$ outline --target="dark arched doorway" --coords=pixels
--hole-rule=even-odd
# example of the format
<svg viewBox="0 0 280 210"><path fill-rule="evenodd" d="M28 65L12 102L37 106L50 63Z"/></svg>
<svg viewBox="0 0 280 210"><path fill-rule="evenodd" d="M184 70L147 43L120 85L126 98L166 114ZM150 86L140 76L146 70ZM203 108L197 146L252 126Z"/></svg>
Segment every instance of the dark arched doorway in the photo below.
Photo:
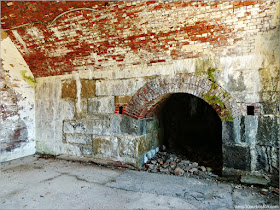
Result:
<svg viewBox="0 0 280 210"><path fill-rule="evenodd" d="M182 155L192 161L195 161L202 165L211 167L215 173L220 174L222 169L222 123L216 111L207 103L203 100L190 94L182 93L176 93L169 96L162 105L159 117L160 125L162 136L161 142L167 146L168 151Z"/></svg>

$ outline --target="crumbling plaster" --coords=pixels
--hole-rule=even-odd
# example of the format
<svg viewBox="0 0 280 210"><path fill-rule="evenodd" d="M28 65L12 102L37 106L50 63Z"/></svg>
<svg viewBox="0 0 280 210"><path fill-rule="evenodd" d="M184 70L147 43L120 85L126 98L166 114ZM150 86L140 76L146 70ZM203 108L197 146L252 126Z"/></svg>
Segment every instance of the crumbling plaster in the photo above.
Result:
<svg viewBox="0 0 280 210"><path fill-rule="evenodd" d="M5 161L33 154L35 153L35 92L33 75L20 53L9 37L5 36L5 33L1 31L1 105L1 126L0 131L1 151L0 162Z"/></svg>

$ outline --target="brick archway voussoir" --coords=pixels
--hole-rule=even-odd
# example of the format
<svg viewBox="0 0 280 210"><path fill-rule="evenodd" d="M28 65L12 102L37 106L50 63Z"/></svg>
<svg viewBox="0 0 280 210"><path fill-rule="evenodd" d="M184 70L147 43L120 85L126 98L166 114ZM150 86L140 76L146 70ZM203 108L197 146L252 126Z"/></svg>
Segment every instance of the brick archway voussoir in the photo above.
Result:
<svg viewBox="0 0 280 210"><path fill-rule="evenodd" d="M178 74L173 77L168 76L154 79L154 80L146 84L141 88L137 92L131 99L128 105L127 110L127 115L133 118L138 119L143 119L153 117L157 110L157 108L161 102L171 94L176 93L185 93L193 95L204 100L215 109L221 120L226 121L231 120L241 114L241 112L234 99L230 95L230 94L221 87L215 84L215 86L210 80L191 74Z"/></svg>

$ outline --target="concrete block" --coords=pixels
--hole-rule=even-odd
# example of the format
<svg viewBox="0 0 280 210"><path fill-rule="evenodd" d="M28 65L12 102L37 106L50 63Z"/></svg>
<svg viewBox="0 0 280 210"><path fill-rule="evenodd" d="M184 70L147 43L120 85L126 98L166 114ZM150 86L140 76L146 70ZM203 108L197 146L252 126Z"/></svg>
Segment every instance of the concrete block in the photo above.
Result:
<svg viewBox="0 0 280 210"><path fill-rule="evenodd" d="M146 82L143 78L138 78L136 79L116 80L102 80L96 81L96 94L97 96L110 95L118 96L121 95L133 95L136 91L142 87L143 87Z"/></svg>
<svg viewBox="0 0 280 210"><path fill-rule="evenodd" d="M64 121L63 127L63 131L64 133L75 134L86 134L86 127L87 129L86 121Z"/></svg>
<svg viewBox="0 0 280 210"><path fill-rule="evenodd" d="M74 134L65 134L65 139L67 143L82 144L90 144L91 146L92 142L92 135L75 134Z"/></svg>
<svg viewBox="0 0 280 210"><path fill-rule="evenodd" d="M154 132L152 131L158 130L158 122L159 121L150 119L146 121L146 132L149 133Z"/></svg>
<svg viewBox="0 0 280 210"><path fill-rule="evenodd" d="M91 145L79 145L81 152L81 154L87 156L88 155L92 155L93 153L93 146Z"/></svg>
<svg viewBox="0 0 280 210"><path fill-rule="evenodd" d="M233 131L234 131L234 125L232 121L223 121L222 124L223 124L222 129L222 141L225 142L230 143L234 143L234 139L236 138Z"/></svg>
<svg viewBox="0 0 280 210"><path fill-rule="evenodd" d="M83 98L79 100L75 99L75 112L76 116L78 114L87 113L87 103L88 105L87 101L88 102L86 98Z"/></svg>
<svg viewBox="0 0 280 210"><path fill-rule="evenodd" d="M111 136L111 153L112 157L117 158L119 157L119 138L116 136Z"/></svg>
<svg viewBox="0 0 280 210"><path fill-rule="evenodd" d="M280 131L280 126L279 121L280 123L280 119L279 117L261 116L258 119L258 126L256 138L256 143L260 145L263 145L275 147L279 147Z"/></svg>
<svg viewBox="0 0 280 210"><path fill-rule="evenodd" d="M60 119L69 120L73 119L75 111L75 100L73 99L68 99L66 100L60 100L59 103L59 110L57 115Z"/></svg>
<svg viewBox="0 0 280 210"><path fill-rule="evenodd" d="M223 165L224 167L238 169L250 171L250 151L249 147L247 147L239 145L223 145Z"/></svg>
<svg viewBox="0 0 280 210"><path fill-rule="evenodd" d="M93 136L93 151L94 155L96 155L102 157L108 157L112 156L111 153L111 140L110 136Z"/></svg>
<svg viewBox="0 0 280 210"><path fill-rule="evenodd" d="M36 88L35 95L36 95L36 99L48 99L49 95L48 85L43 81L38 80L38 82L35 88Z"/></svg>
<svg viewBox="0 0 280 210"><path fill-rule="evenodd" d="M123 116L120 122L120 127L121 133L126 134L133 135L137 135L138 131L138 121L130 117L124 116Z"/></svg>
<svg viewBox="0 0 280 210"><path fill-rule="evenodd" d="M63 154L66 154L76 156L81 156L82 154L81 147L77 145L69 144L63 144L63 146L61 150Z"/></svg>
<svg viewBox="0 0 280 210"><path fill-rule="evenodd" d="M250 145L254 145L256 140L256 136L258 128L258 116L246 116L245 119L245 139L247 144Z"/></svg>
<svg viewBox="0 0 280 210"><path fill-rule="evenodd" d="M59 100L61 97L61 91L62 87L61 86L61 82L60 78L55 78L53 82L52 81L53 94L51 98L54 100Z"/></svg>
<svg viewBox="0 0 280 210"><path fill-rule="evenodd" d="M64 121L63 127L63 131L64 133L77 134L85 134L104 135L110 135L110 120L89 120L83 119L81 120L76 120L68 121Z"/></svg>
<svg viewBox="0 0 280 210"><path fill-rule="evenodd" d="M55 120L57 121L54 121L54 127L53 134L54 132L54 137L53 141L56 142L58 143L56 144L62 144L63 136L63 121L59 120Z"/></svg>
<svg viewBox="0 0 280 210"><path fill-rule="evenodd" d="M113 118L111 116L113 115L103 114L96 114L90 113L89 115L89 113L83 117L85 118L83 119L92 120L96 120L105 121L109 121Z"/></svg>
<svg viewBox="0 0 280 210"><path fill-rule="evenodd" d="M63 82L62 80L61 96L61 98L76 98L77 96L77 92L76 81L74 80L64 80Z"/></svg>
<svg viewBox="0 0 280 210"><path fill-rule="evenodd" d="M99 97L88 99L88 112L91 113L114 113L114 98L113 96L110 96L106 97Z"/></svg>
<svg viewBox="0 0 280 210"><path fill-rule="evenodd" d="M85 132L86 134L103 135L109 135L111 134L110 130L110 126L111 124L110 120L87 120L86 122L85 120L86 128Z"/></svg>
<svg viewBox="0 0 280 210"><path fill-rule="evenodd" d="M128 104L130 100L131 96L115 96L115 104Z"/></svg>
<svg viewBox="0 0 280 210"><path fill-rule="evenodd" d="M139 137L138 144L138 155L137 153L138 157L139 157L143 155L150 150L151 150L152 146L151 141L151 139L146 137L144 134L143 136Z"/></svg>
<svg viewBox="0 0 280 210"><path fill-rule="evenodd" d="M138 120L137 125L138 123L138 130L137 128L138 135L145 135L146 133L146 120Z"/></svg>
<svg viewBox="0 0 280 210"><path fill-rule="evenodd" d="M138 141L138 137L134 136L120 136L119 138L118 136L119 142L119 156L124 157L133 157L131 158L137 157L136 150Z"/></svg>
<svg viewBox="0 0 280 210"><path fill-rule="evenodd" d="M114 134L122 134L121 129L120 123L121 123L123 117L127 117L126 116L115 114L113 116L112 114L111 125L111 132Z"/></svg>
<svg viewBox="0 0 280 210"><path fill-rule="evenodd" d="M222 129L222 139L224 143L228 144L241 143L241 141L245 141L244 133L245 131L244 126L244 120L243 120L240 118L235 118L234 121L223 121L222 124L223 124Z"/></svg>
<svg viewBox="0 0 280 210"><path fill-rule="evenodd" d="M279 176L279 148L275 147L266 146L262 146L256 145L256 152L257 158L256 169L259 170L263 170L265 171L276 175Z"/></svg>
<svg viewBox="0 0 280 210"><path fill-rule="evenodd" d="M95 95L95 80L81 80L81 97L87 98L94 97Z"/></svg>

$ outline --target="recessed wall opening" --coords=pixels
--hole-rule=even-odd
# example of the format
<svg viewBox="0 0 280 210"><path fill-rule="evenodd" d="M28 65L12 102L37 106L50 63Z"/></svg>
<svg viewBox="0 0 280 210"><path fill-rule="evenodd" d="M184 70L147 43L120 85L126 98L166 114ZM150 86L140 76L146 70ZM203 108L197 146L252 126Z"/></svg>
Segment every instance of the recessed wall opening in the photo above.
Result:
<svg viewBox="0 0 280 210"><path fill-rule="evenodd" d="M121 105L119 108L119 114L123 114L123 107Z"/></svg>
<svg viewBox="0 0 280 210"><path fill-rule="evenodd" d="M177 93L169 96L164 103L159 114L159 118L161 133L161 142L166 146L168 151L184 156L189 160L198 162L199 164L207 167L211 167L216 174L221 174L222 168L222 122L214 109L207 103L203 100L195 96L184 93Z"/></svg>
<svg viewBox="0 0 280 210"><path fill-rule="evenodd" d="M254 115L254 106L247 106L247 115Z"/></svg>

